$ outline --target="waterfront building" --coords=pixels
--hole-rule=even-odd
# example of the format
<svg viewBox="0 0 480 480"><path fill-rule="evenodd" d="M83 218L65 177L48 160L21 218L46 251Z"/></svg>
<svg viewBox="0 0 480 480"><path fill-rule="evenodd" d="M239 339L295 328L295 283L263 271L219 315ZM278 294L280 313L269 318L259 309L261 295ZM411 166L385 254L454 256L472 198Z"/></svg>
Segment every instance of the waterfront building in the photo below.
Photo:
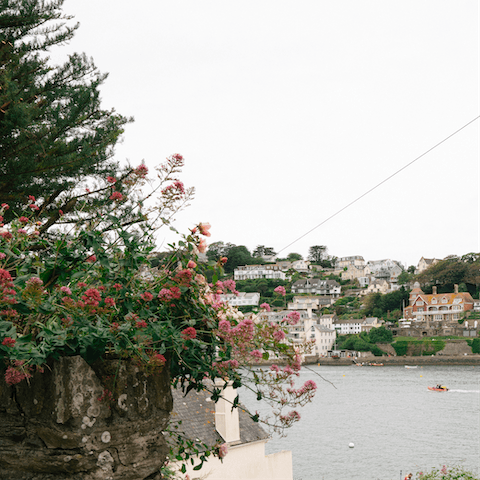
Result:
<svg viewBox="0 0 480 480"><path fill-rule="evenodd" d="M358 334L362 331L361 327L364 320L362 319L339 319L337 318L333 324L333 326L337 333L337 335Z"/></svg>

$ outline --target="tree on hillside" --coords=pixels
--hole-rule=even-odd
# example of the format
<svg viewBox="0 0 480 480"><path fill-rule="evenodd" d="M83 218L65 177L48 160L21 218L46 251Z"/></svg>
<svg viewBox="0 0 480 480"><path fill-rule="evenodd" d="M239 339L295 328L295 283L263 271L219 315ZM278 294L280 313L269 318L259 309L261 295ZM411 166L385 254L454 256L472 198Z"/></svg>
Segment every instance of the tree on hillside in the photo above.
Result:
<svg viewBox="0 0 480 480"><path fill-rule="evenodd" d="M302 255L293 252L288 254L287 259L289 261L296 261L301 260L303 259Z"/></svg>
<svg viewBox="0 0 480 480"><path fill-rule="evenodd" d="M118 165L112 158L115 145L129 119L101 107L99 88L106 78L84 54L72 54L64 65L51 65L46 55L50 48L61 45L71 39L78 25L68 26L67 21L72 18L61 13L62 0L33 1L29 0L0 0L0 204L5 203L11 207L4 215L6 224L21 213L23 207L35 196L37 209L51 214L43 225L55 223L63 215L63 223L72 216L75 209L81 208L84 213L96 202L96 198L72 192L86 178L119 177ZM127 169L121 175L127 175Z"/></svg>
<svg viewBox="0 0 480 480"><path fill-rule="evenodd" d="M309 248L309 252L308 259L312 262L320 265L323 259L324 260L327 256L327 247L323 245L315 245L317 246L312 246Z"/></svg>
<svg viewBox="0 0 480 480"><path fill-rule="evenodd" d="M222 240L217 242L211 243L208 247L206 254L208 259L211 261L216 262L223 257L227 257L229 249L236 246L230 243L224 243Z"/></svg>
<svg viewBox="0 0 480 480"><path fill-rule="evenodd" d="M267 247L263 245L258 245L253 252L252 256L255 258L261 258L265 256L274 256L277 254L276 253L272 247Z"/></svg>
<svg viewBox="0 0 480 480"><path fill-rule="evenodd" d="M461 257L455 256L449 256L428 268L416 276L415 279L428 289L430 287L434 285L438 286L440 292L446 292L453 291L455 284L465 283L468 290L473 294L477 288L480 282L480 254L471 253Z"/></svg>
<svg viewBox="0 0 480 480"><path fill-rule="evenodd" d="M258 263L258 260L253 258L250 252L247 247L243 246L233 246L227 251L227 256L228 260L224 266L225 273L233 273L236 268L240 266Z"/></svg>

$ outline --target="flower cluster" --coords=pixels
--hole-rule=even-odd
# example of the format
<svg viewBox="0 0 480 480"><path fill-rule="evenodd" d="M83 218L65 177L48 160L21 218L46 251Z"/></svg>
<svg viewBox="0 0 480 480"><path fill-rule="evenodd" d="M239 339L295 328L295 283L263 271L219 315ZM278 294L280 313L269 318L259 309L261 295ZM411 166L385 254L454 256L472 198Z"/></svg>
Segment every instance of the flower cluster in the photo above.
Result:
<svg viewBox="0 0 480 480"><path fill-rule="evenodd" d="M131 359L152 376L168 368L174 384L196 388L210 388L210 380L217 378L232 380L237 387L248 384L257 391L260 398L270 398L274 405L279 427L289 426L300 418L298 414L282 414L282 407L301 405L311 398L316 388L310 383L296 389L294 383L299 371L301 355L308 350L296 350L286 340L286 324L295 324L299 319L298 312L290 312L282 324L273 324L254 315L247 316L220 300L220 295L229 292L237 295L235 281L217 279L227 258L212 267L214 281L209 285L197 253L206 250L206 237L210 236L210 223L199 223L165 254L155 255L154 228L141 213L138 223L124 222L121 209L140 191L133 189L137 178L146 181L147 169L142 165L124 175L109 175L100 189L111 209L108 216L76 225L73 229L48 235L38 232L49 222L43 208L33 209L39 202L34 198L28 198L29 209L0 231L0 367L7 385L13 386L31 377L34 369L61 355L81 355L88 361L118 356ZM188 198L189 192L176 177L184 158L176 153L159 170L160 180L168 184L161 192L160 216ZM258 371L258 364L271 357L280 364ZM216 453L221 457L226 454L226 448L221 445ZM102 400L111 401L111 395L105 391ZM277 287L276 292L283 296L284 287ZM2 205L0 215L8 209L8 205ZM221 390L214 390L213 395L221 395ZM169 224L163 216L162 224Z"/></svg>

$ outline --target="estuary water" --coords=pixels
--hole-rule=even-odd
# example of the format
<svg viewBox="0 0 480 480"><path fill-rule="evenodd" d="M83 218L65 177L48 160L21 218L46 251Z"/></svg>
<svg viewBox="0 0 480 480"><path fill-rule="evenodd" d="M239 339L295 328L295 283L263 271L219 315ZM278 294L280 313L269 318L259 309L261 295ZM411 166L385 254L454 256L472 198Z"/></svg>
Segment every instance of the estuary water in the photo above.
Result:
<svg viewBox="0 0 480 480"><path fill-rule="evenodd" d="M301 372L298 385L311 378L319 386L313 403L299 409L302 419L289 430L285 438L273 437L267 444L267 454L290 449L293 455L293 480L401 480L408 473L429 470L433 467L460 465L480 475L480 366L427 366L408 369L403 366L360 367L353 366L311 366ZM242 402L252 410L267 411L245 391L239 394ZM439 384L448 386L449 392L432 392L426 387Z"/></svg>

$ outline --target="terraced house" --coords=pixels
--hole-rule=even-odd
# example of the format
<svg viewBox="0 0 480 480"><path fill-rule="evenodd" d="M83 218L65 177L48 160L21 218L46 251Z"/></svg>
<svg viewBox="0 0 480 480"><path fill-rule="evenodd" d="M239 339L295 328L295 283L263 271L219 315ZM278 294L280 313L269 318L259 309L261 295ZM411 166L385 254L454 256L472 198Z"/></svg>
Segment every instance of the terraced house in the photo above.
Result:
<svg viewBox="0 0 480 480"><path fill-rule="evenodd" d="M322 280L318 278L314 278L310 279L307 278L296 281L292 286L292 293L304 293L312 295L318 295L329 296L333 298L339 298L341 294L341 287L339 283L334 280Z"/></svg>

